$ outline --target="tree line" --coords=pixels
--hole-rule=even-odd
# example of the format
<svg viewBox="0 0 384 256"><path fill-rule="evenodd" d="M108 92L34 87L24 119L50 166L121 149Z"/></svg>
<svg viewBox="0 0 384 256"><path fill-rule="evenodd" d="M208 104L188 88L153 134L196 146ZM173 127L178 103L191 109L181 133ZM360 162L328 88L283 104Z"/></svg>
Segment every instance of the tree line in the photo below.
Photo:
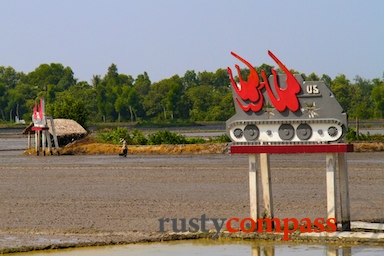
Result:
<svg viewBox="0 0 384 256"><path fill-rule="evenodd" d="M178 75L152 83L146 71L134 78L130 75L118 73L118 67L112 63L104 76L98 75L93 76L90 83L76 79L71 68L58 63L50 64L42 64L33 71L27 74L17 71L11 67L0 66L0 119L4 122L12 122L17 117L27 122L31 120L32 110L35 103L40 98L44 98L46 103L46 114L58 118L68 118L73 119L84 125L88 122L94 122L152 121L159 122L168 121L175 122L180 120L187 121L224 121L234 115L234 109L229 77L226 69L220 68L214 72L187 70L182 78ZM327 75L318 76L314 72L307 76L302 73L304 80L309 81L323 80L331 89L342 106L352 118L368 119L384 117L384 78L375 78L371 80L356 76L353 82L347 79L342 73L333 79ZM259 72L264 69L269 76L273 67L263 64L255 69ZM241 69L243 78L247 77L249 70ZM300 72L290 70L294 73Z"/></svg>

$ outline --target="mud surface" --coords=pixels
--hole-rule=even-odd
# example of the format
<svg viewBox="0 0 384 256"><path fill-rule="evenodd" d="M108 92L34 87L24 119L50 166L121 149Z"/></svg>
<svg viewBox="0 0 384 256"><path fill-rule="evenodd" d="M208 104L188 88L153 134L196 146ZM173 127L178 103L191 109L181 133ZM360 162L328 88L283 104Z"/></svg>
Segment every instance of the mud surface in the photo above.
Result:
<svg viewBox="0 0 384 256"><path fill-rule="evenodd" d="M159 235L159 218L200 218L203 213L209 218L246 218L249 214L248 170L248 155L160 155L152 156L128 155L127 159L112 155L92 156L23 156L20 151L0 151L0 248L28 246L49 246L53 244L102 243L134 241ZM305 217L313 219L326 216L325 154L301 154L299 155L271 155L272 184L275 216L279 218L294 217L300 219ZM349 153L348 157L351 207L352 220L379 221L384 222L384 152L376 153ZM166 225L166 229L171 229L171 225Z"/></svg>

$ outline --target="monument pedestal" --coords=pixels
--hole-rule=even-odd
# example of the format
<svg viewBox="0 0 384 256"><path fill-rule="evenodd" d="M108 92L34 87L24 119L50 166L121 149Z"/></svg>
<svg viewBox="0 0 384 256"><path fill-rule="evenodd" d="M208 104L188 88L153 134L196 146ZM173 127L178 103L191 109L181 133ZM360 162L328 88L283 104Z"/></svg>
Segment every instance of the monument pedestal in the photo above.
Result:
<svg viewBox="0 0 384 256"><path fill-rule="evenodd" d="M231 154L249 154L249 180L250 202L250 212L251 216L256 222L261 215L258 205L260 198L257 186L261 183L265 213L264 217L272 219L274 217L273 210L273 201L271 181L271 176L269 154L290 154L321 153L326 154L326 169L327 199L327 218L336 218L338 212L337 201L338 196L340 199L340 212L341 220L338 220L342 225L341 231L348 231L351 229L350 218L350 209L348 183L348 173L346 153L353 152L353 144L311 144L307 145L303 144L301 145L231 145L230 150ZM260 172L261 182L258 181L257 155L260 155ZM339 178L339 182L337 182L337 175Z"/></svg>

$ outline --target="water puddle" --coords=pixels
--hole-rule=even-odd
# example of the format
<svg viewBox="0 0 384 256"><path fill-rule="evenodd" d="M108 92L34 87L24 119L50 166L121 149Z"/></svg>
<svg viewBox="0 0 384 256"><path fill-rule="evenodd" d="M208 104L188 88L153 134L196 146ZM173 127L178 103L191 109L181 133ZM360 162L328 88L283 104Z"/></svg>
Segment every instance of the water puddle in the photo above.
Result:
<svg viewBox="0 0 384 256"><path fill-rule="evenodd" d="M150 255L165 256L181 255L186 256L198 255L205 256L228 256L232 255L241 256L304 256L308 255L315 256L328 255L351 256L367 256L384 255L384 247L370 247L362 245L358 245L350 247L346 246L310 244L304 244L284 242L269 242L221 241L195 240L193 241L177 241L158 243L144 243L114 246L92 247L88 248L70 249L55 250L12 254L14 256L72 256L76 255L87 256L121 256L125 255L134 256Z"/></svg>

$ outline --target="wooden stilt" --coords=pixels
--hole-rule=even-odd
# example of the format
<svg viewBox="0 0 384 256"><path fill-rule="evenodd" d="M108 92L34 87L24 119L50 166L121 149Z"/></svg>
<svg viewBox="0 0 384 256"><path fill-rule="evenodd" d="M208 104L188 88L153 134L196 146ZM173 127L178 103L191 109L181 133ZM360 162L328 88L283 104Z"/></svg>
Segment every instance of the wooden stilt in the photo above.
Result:
<svg viewBox="0 0 384 256"><path fill-rule="evenodd" d="M327 195L327 218L336 218L336 195L335 191L336 185L336 161L335 153L327 153L326 158L326 173Z"/></svg>
<svg viewBox="0 0 384 256"><path fill-rule="evenodd" d="M252 256L261 256L261 250L260 246L252 246Z"/></svg>
<svg viewBox="0 0 384 256"><path fill-rule="evenodd" d="M46 132L45 130L41 130L42 147L43 154L45 157L46 153L46 139L45 132Z"/></svg>
<svg viewBox="0 0 384 256"><path fill-rule="evenodd" d="M259 211L258 207L259 197L257 189L258 180L257 173L257 166L256 164L257 160L257 156L253 154L254 155L249 155L249 182L250 202L250 208L251 218L255 220L256 223L259 216Z"/></svg>
<svg viewBox="0 0 384 256"><path fill-rule="evenodd" d="M36 130L35 132L35 147L36 153L38 150L38 134Z"/></svg>
<svg viewBox="0 0 384 256"><path fill-rule="evenodd" d="M54 141L55 147L58 155L60 155L59 146L57 138L56 131L53 118L50 115L49 117L45 117L50 120L51 124L52 134Z"/></svg>
<svg viewBox="0 0 384 256"><path fill-rule="evenodd" d="M333 249L335 248L327 248L326 251L326 255L329 256L336 256L340 255L338 254L338 250L337 248Z"/></svg>
<svg viewBox="0 0 384 256"><path fill-rule="evenodd" d="M37 136L37 140L35 141L37 141L36 146L36 154L39 155L40 151L40 131L38 130L36 131L35 131Z"/></svg>
<svg viewBox="0 0 384 256"><path fill-rule="evenodd" d="M349 191L348 184L348 171L347 166L346 153L338 153L338 163L339 183L340 199L341 221L340 219L342 226L342 231L349 231L351 230L351 226L350 219L351 221L350 212Z"/></svg>
<svg viewBox="0 0 384 256"><path fill-rule="evenodd" d="M52 145L50 135L49 130L45 130L45 134L48 147L49 153L50 151L50 155L53 155L52 149Z"/></svg>
<svg viewBox="0 0 384 256"><path fill-rule="evenodd" d="M342 248L342 256L351 256L352 254L352 248L350 247L346 247L348 248Z"/></svg>
<svg viewBox="0 0 384 256"><path fill-rule="evenodd" d="M28 145L27 144L28 148L27 147L28 151L31 147L31 133L32 132L28 131L28 143L27 141Z"/></svg>
<svg viewBox="0 0 384 256"><path fill-rule="evenodd" d="M264 153L260 153L260 161L261 179L263 194L264 203L265 209L265 216L262 217L264 217L272 219L274 217L273 210L272 188L271 183L270 163L269 158L269 154Z"/></svg>
<svg viewBox="0 0 384 256"><path fill-rule="evenodd" d="M265 246L264 247L264 255L267 256L275 256L275 252L274 248L275 249L273 245L267 245Z"/></svg>

